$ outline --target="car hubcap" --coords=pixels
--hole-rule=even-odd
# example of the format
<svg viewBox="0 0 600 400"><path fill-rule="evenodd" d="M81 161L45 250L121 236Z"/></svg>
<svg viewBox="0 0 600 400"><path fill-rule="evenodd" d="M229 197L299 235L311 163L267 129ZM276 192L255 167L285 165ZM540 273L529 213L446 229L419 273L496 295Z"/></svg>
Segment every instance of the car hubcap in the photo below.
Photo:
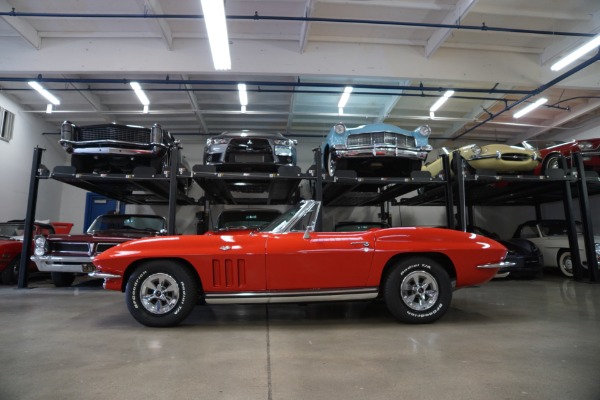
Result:
<svg viewBox="0 0 600 400"><path fill-rule="evenodd" d="M176 305L179 299L180 292L177 283L173 277L169 275L161 273L151 275L143 281L141 285L140 296L141 301L145 309L154 314L165 314L172 310Z"/></svg>
<svg viewBox="0 0 600 400"><path fill-rule="evenodd" d="M573 269L572 260L570 256L568 256L564 258L563 263L563 270L569 274L571 274L573 273Z"/></svg>
<svg viewBox="0 0 600 400"><path fill-rule="evenodd" d="M334 158L330 152L328 155L328 171L330 176L333 176L335 172L336 168L336 162Z"/></svg>
<svg viewBox="0 0 600 400"><path fill-rule="evenodd" d="M417 271L411 273L404 278L401 284L400 290L402 299L407 306L416 311L423 311L432 307L436 302L439 296L439 292L437 282L431 274L423 271Z"/></svg>

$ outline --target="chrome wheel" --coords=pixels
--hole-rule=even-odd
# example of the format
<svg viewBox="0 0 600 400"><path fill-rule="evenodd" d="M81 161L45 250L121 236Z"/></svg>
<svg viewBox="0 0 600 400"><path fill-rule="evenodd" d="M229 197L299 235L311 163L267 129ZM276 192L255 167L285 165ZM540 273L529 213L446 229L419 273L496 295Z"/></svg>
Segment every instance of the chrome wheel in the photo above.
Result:
<svg viewBox="0 0 600 400"><path fill-rule="evenodd" d="M330 151L329 153L328 151L327 162L327 171L329 176L334 176L336 169L336 160L334 156L332 151Z"/></svg>
<svg viewBox="0 0 600 400"><path fill-rule="evenodd" d="M558 265L563 275L567 277L572 277L573 275L573 263L572 259L571 254L570 252L564 252L559 256Z"/></svg>
<svg viewBox="0 0 600 400"><path fill-rule="evenodd" d="M177 305L180 295L179 287L175 279L170 275L162 273L156 273L149 276L141 283L140 290L140 299L143 306L146 310L153 314L164 314L169 312Z"/></svg>
<svg viewBox="0 0 600 400"><path fill-rule="evenodd" d="M427 310L435 304L439 295L439 291L436 279L429 273L422 271L414 271L406 276L402 281L400 288L402 300L408 307L416 311L422 311Z"/></svg>

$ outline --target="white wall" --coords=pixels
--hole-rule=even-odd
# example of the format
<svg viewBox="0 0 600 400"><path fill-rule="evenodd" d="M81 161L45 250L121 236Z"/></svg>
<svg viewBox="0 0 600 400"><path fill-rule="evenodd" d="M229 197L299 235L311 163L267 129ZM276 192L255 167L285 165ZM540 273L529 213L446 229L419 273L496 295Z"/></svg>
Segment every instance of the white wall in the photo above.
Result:
<svg viewBox="0 0 600 400"><path fill-rule="evenodd" d="M43 135L43 133L58 132L59 127L51 126L44 122L33 114L27 112L9 97L0 93L0 105L15 114L13 134L12 139L8 142L0 140L0 202L0 220L21 219L25 218L34 148L38 146L46 149L42 156L42 163L51 170L55 165L64 165L66 157L64 150L58 145L58 135ZM36 216L38 220L71 221L70 213L63 214L61 208L64 185L52 180L40 180Z"/></svg>

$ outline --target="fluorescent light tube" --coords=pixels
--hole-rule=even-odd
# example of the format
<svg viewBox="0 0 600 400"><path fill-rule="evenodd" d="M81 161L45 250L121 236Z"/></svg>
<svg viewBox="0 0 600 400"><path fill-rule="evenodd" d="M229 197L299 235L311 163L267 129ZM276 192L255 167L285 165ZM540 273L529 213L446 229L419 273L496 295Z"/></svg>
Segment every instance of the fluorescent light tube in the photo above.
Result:
<svg viewBox="0 0 600 400"><path fill-rule="evenodd" d="M229 43L224 4L223 0L201 0L202 8L213 60L215 70L231 70L231 62L229 50Z"/></svg>
<svg viewBox="0 0 600 400"><path fill-rule="evenodd" d="M338 104L338 108L344 108L346 104L349 99L351 93L354 87L348 86L346 87L345 87L344 91L340 99Z"/></svg>
<svg viewBox="0 0 600 400"><path fill-rule="evenodd" d="M448 99L450 97L455 93L453 90L449 90L444 93L442 97L441 97L431 106L430 111L430 112L434 112L438 110Z"/></svg>
<svg viewBox="0 0 600 400"><path fill-rule="evenodd" d="M143 108L143 112L144 114L148 114L149 112L149 105L144 105Z"/></svg>
<svg viewBox="0 0 600 400"><path fill-rule="evenodd" d="M542 105L546 103L548 100L547 98L540 98L535 102L522 109L513 115L514 118L517 119L537 108Z"/></svg>
<svg viewBox="0 0 600 400"><path fill-rule="evenodd" d="M53 95L41 86L38 82L34 81L31 81L27 83L40 94L53 104L56 105L60 105L60 100Z"/></svg>
<svg viewBox="0 0 600 400"><path fill-rule="evenodd" d="M241 107L241 113L246 113L247 109L246 111L246 107L247 106L243 105Z"/></svg>
<svg viewBox="0 0 600 400"><path fill-rule="evenodd" d="M134 91L137 96L139 100L144 106L148 106L150 104L149 100L146 95L141 88L141 87L138 82L130 82L130 85Z"/></svg>
<svg viewBox="0 0 600 400"><path fill-rule="evenodd" d="M46 112L47 114L51 114L53 111L53 105L51 104L47 104Z"/></svg>
<svg viewBox="0 0 600 400"><path fill-rule="evenodd" d="M247 106L248 104L248 98L247 94L246 85L244 84L238 84L238 88L239 94L240 104L243 106Z"/></svg>
<svg viewBox="0 0 600 400"><path fill-rule="evenodd" d="M339 107L338 110L338 115L344 115L344 112L342 107Z"/></svg>
<svg viewBox="0 0 600 400"><path fill-rule="evenodd" d="M568 55L561 59L551 66L551 71L558 71L570 64L581 57L594 49L600 45L600 35L597 35L588 42L578 48Z"/></svg>

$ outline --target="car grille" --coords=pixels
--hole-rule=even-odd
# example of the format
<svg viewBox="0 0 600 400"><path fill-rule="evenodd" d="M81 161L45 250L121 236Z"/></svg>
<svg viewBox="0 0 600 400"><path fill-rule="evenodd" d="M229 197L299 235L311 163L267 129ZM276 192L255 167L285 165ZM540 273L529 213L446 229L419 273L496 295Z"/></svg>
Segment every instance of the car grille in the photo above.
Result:
<svg viewBox="0 0 600 400"><path fill-rule="evenodd" d="M67 253L80 253L89 254L89 247L88 243L76 242L52 242L51 245L51 251L60 253L62 252Z"/></svg>
<svg viewBox="0 0 600 400"><path fill-rule="evenodd" d="M414 137L386 132L375 132L373 133L366 133L349 135L347 139L347 146L362 146L385 145L390 145L398 147L416 147L416 142Z"/></svg>
<svg viewBox="0 0 600 400"><path fill-rule="evenodd" d="M505 153L507 154L502 154L501 159L505 161L524 161L531 160L531 156L530 156L526 154L516 153Z"/></svg>
<svg viewBox="0 0 600 400"><path fill-rule="evenodd" d="M258 139L254 138L250 139L246 138L242 138L238 139L232 139L229 143L226 153L226 162L251 163L265 163L274 162L272 147L267 139Z"/></svg>
<svg viewBox="0 0 600 400"><path fill-rule="evenodd" d="M76 141L112 140L118 141L140 143L151 143L151 130L146 128L137 128L128 126L114 125L106 125L104 126L96 126L78 127L76 131Z"/></svg>
<svg viewBox="0 0 600 400"><path fill-rule="evenodd" d="M116 246L121 243L99 243L96 245L96 249L95 253L98 254L111 248Z"/></svg>

